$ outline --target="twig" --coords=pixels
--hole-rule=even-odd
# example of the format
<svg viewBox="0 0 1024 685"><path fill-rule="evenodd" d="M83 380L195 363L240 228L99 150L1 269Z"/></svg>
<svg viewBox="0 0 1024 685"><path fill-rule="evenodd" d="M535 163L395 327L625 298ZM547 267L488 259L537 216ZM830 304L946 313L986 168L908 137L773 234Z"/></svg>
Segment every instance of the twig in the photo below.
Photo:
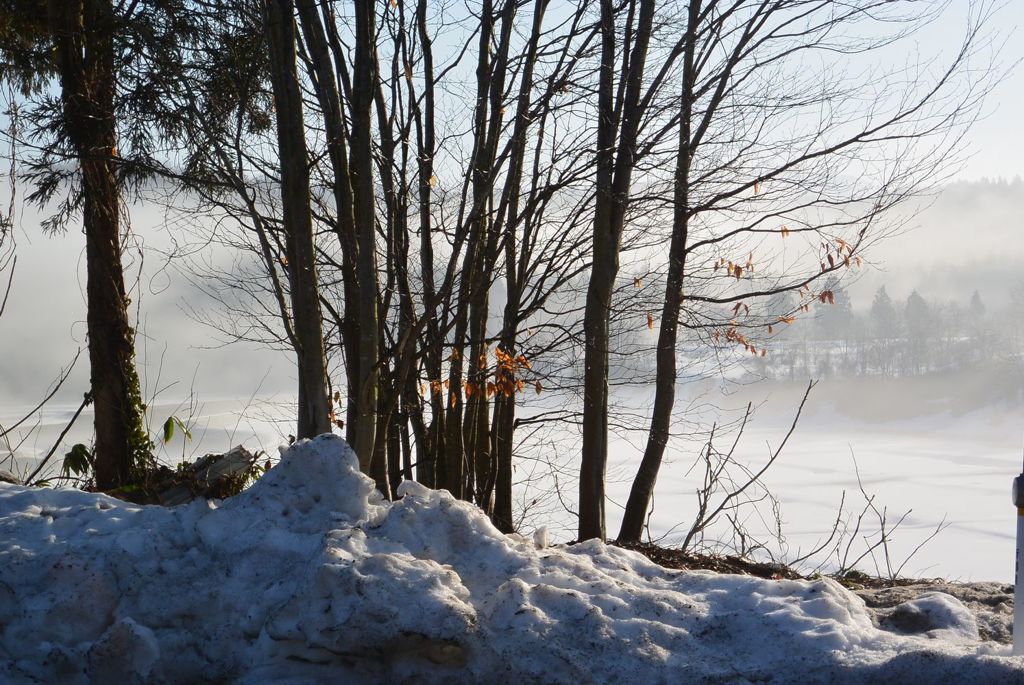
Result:
<svg viewBox="0 0 1024 685"><path fill-rule="evenodd" d="M37 467L25 480L26 485L32 485L32 481L42 470L56 451L66 435L70 430L81 413L84 409L92 400L91 393L86 393L83 398L82 402L49 451Z"/></svg>

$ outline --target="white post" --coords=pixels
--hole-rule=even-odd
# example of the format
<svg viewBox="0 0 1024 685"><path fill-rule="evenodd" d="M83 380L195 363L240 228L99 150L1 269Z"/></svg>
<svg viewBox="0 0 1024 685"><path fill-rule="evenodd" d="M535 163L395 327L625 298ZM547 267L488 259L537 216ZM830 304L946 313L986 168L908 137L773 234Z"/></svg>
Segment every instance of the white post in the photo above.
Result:
<svg viewBox="0 0 1024 685"><path fill-rule="evenodd" d="M1013 644L1012 655L1017 656L1024 655L1024 578L1022 574L1024 570L1024 472L1013 481L1013 498L1017 511L1015 584L1014 601L1013 636Z"/></svg>

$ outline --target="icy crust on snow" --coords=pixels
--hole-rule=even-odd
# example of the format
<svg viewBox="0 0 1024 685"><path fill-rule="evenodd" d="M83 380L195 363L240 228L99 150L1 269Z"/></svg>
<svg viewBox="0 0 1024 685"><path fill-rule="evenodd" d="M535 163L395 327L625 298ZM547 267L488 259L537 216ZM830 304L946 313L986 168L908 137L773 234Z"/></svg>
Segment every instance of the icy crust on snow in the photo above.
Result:
<svg viewBox="0 0 1024 685"><path fill-rule="evenodd" d="M201 501L173 509L135 506L98 495L0 485L0 683L154 683L491 682L512 677L522 682L728 682L1024 682L1024 660L998 656L1004 649L977 641L977 626L958 600L940 593L918 599L905 613L928 617L928 633L908 635L876 629L862 600L831 581L797 582L664 570L637 554L598 543L542 548L518 536L502 536L478 509L445 493L405 482L394 505L381 501L348 446L338 437L325 436L290 447L279 464L248 490L218 506Z"/></svg>

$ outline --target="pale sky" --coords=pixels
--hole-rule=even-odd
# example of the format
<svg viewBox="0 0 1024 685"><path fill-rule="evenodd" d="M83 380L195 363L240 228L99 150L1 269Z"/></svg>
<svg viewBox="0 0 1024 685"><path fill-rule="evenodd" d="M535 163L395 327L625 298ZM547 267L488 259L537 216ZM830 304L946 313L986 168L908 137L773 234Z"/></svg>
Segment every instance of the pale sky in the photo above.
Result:
<svg viewBox="0 0 1024 685"><path fill-rule="evenodd" d="M971 156L956 178L968 180L1024 177L1024 64L1017 64L1006 79L995 88L986 101L983 118L975 124L968 136L968 152ZM1001 63L1005 69L1024 59L1024 0L1006 0L998 12L995 23L1005 42ZM955 41L962 29L962 19L953 12L937 27L935 39L940 40L947 35L950 42ZM968 4L967 0L953 0L953 10L961 9Z"/></svg>

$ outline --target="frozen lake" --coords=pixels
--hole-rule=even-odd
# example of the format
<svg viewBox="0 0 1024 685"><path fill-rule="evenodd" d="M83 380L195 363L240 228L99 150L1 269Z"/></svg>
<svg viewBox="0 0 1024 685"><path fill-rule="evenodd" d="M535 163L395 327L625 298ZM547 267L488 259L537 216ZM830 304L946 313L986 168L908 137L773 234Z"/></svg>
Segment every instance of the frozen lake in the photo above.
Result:
<svg viewBox="0 0 1024 685"><path fill-rule="evenodd" d="M902 573L909 576L941 576L949 579L1013 581L1015 513L1010 497L1011 480L1021 471L1024 412L1020 385L997 383L984 374L895 380L883 378L823 381L813 392L794 435L763 479L778 499L790 559L828 537L845 490L847 511L858 515L867 502L858 487L856 467L865 490L879 510L885 509L889 526L910 511L890 540L890 560L896 568L913 552ZM736 455L755 468L768 458L768 445L777 446L787 430L805 386L778 382L757 384L740 389L731 399L736 407L748 400L762 403L737 446ZM697 445L671 455L659 480L650 527L654 539L669 532L664 542L680 541L688 528L696 505L695 490L704 474L699 465L686 475L694 461ZM609 492L612 501L624 502L643 447L620 439L612 470L627 477L625 482L614 479ZM866 549L862 536L877 532L877 519L868 514L850 553L853 559ZM617 533L619 509L609 505L609 534ZM914 554L914 549L945 520L946 528ZM858 566L867 572L875 569L870 555ZM747 521L752 529L765 529L748 511ZM886 570L881 548L876 555L883 575Z"/></svg>

